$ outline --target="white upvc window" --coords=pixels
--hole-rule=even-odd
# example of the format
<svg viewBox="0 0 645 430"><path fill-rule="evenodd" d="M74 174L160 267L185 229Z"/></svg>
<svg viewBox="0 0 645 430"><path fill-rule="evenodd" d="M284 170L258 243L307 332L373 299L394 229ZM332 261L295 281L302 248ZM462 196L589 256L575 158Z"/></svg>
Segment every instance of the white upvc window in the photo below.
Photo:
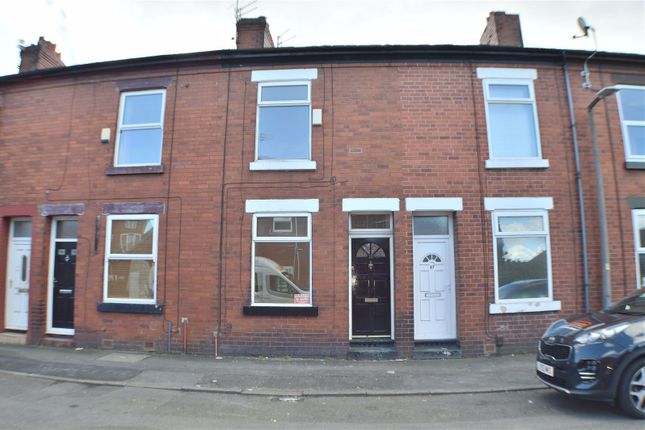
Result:
<svg viewBox="0 0 645 430"><path fill-rule="evenodd" d="M162 90L152 90L125 92L121 94L115 150L114 166L122 167L160 165L162 155L163 127L166 91Z"/></svg>
<svg viewBox="0 0 645 430"><path fill-rule="evenodd" d="M533 82L537 77L536 69L520 69L478 68L477 73L483 84L489 153L489 158L486 162L486 168L545 168L549 166L548 160L542 159L540 136L534 88Z"/></svg>
<svg viewBox="0 0 645 430"><path fill-rule="evenodd" d="M618 105L621 121L626 160L628 162L645 162L645 87L631 86L619 86L620 89L617 94Z"/></svg>
<svg viewBox="0 0 645 430"><path fill-rule="evenodd" d="M111 302L145 304L156 304L157 245L158 231L158 215L145 215L111 215L107 217L105 262L104 275L104 302Z"/></svg>
<svg viewBox="0 0 645 430"><path fill-rule="evenodd" d="M490 313L506 313L551 311L561 309L560 302L553 299L553 290L548 209L552 209L554 203L550 197L538 198L485 198L485 209L491 211L492 227L495 288L495 303L489 306Z"/></svg>
<svg viewBox="0 0 645 430"><path fill-rule="evenodd" d="M278 213L254 213L253 218L252 275L252 306L312 306L312 289L311 222L311 213L298 212L280 212Z"/></svg>
<svg viewBox="0 0 645 430"><path fill-rule="evenodd" d="M636 269L637 281L637 286L640 288L645 288L645 209L637 209L633 211L634 238L635 244Z"/></svg>
<svg viewBox="0 0 645 430"><path fill-rule="evenodd" d="M290 70L256 71L252 73L252 81L258 82L255 159L250 165L250 170L312 170L316 168L316 164L312 159L311 139L312 128L311 81L317 77L317 69L297 69Z"/></svg>

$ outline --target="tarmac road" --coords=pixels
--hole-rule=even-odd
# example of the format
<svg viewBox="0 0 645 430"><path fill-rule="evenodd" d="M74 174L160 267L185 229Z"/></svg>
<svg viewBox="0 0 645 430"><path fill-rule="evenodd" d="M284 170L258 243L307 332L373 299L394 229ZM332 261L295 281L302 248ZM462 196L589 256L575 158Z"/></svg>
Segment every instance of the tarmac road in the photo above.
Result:
<svg viewBox="0 0 645 430"><path fill-rule="evenodd" d="M0 372L0 428L33 429L200 429L228 428L235 429L491 429L612 429L644 429L643 422L625 417L609 405L572 400L546 389L510 392L435 395L347 397L286 397L189 392L161 389L94 385L56 381Z"/></svg>

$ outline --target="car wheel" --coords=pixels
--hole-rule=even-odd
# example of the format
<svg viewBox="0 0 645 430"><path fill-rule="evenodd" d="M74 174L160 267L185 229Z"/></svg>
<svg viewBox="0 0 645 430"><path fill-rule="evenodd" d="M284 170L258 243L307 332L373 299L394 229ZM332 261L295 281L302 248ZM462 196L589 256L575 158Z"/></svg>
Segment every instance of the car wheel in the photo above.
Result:
<svg viewBox="0 0 645 430"><path fill-rule="evenodd" d="M620 382L619 393L619 404L622 410L627 414L634 417L645 419L645 359L641 358L629 366L625 372Z"/></svg>

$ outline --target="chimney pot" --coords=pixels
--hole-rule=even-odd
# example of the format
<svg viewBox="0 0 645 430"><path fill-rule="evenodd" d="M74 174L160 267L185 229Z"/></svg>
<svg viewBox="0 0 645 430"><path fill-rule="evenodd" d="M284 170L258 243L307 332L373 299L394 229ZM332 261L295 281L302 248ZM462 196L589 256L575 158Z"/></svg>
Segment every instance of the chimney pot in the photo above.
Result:
<svg viewBox="0 0 645 430"><path fill-rule="evenodd" d="M489 14L486 27L480 38L480 45L487 45L508 46L523 47L523 43L520 24L519 15L515 15L507 14L502 11L494 11Z"/></svg>

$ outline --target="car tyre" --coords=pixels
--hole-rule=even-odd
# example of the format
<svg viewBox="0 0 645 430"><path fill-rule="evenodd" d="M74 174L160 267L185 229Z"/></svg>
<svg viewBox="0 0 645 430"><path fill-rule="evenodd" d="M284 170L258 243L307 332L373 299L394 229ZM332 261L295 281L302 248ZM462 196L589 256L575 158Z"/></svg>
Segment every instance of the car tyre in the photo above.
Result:
<svg viewBox="0 0 645 430"><path fill-rule="evenodd" d="M645 419L645 358L640 358L630 365L624 373L620 382L618 395L620 408L627 414L633 417Z"/></svg>

